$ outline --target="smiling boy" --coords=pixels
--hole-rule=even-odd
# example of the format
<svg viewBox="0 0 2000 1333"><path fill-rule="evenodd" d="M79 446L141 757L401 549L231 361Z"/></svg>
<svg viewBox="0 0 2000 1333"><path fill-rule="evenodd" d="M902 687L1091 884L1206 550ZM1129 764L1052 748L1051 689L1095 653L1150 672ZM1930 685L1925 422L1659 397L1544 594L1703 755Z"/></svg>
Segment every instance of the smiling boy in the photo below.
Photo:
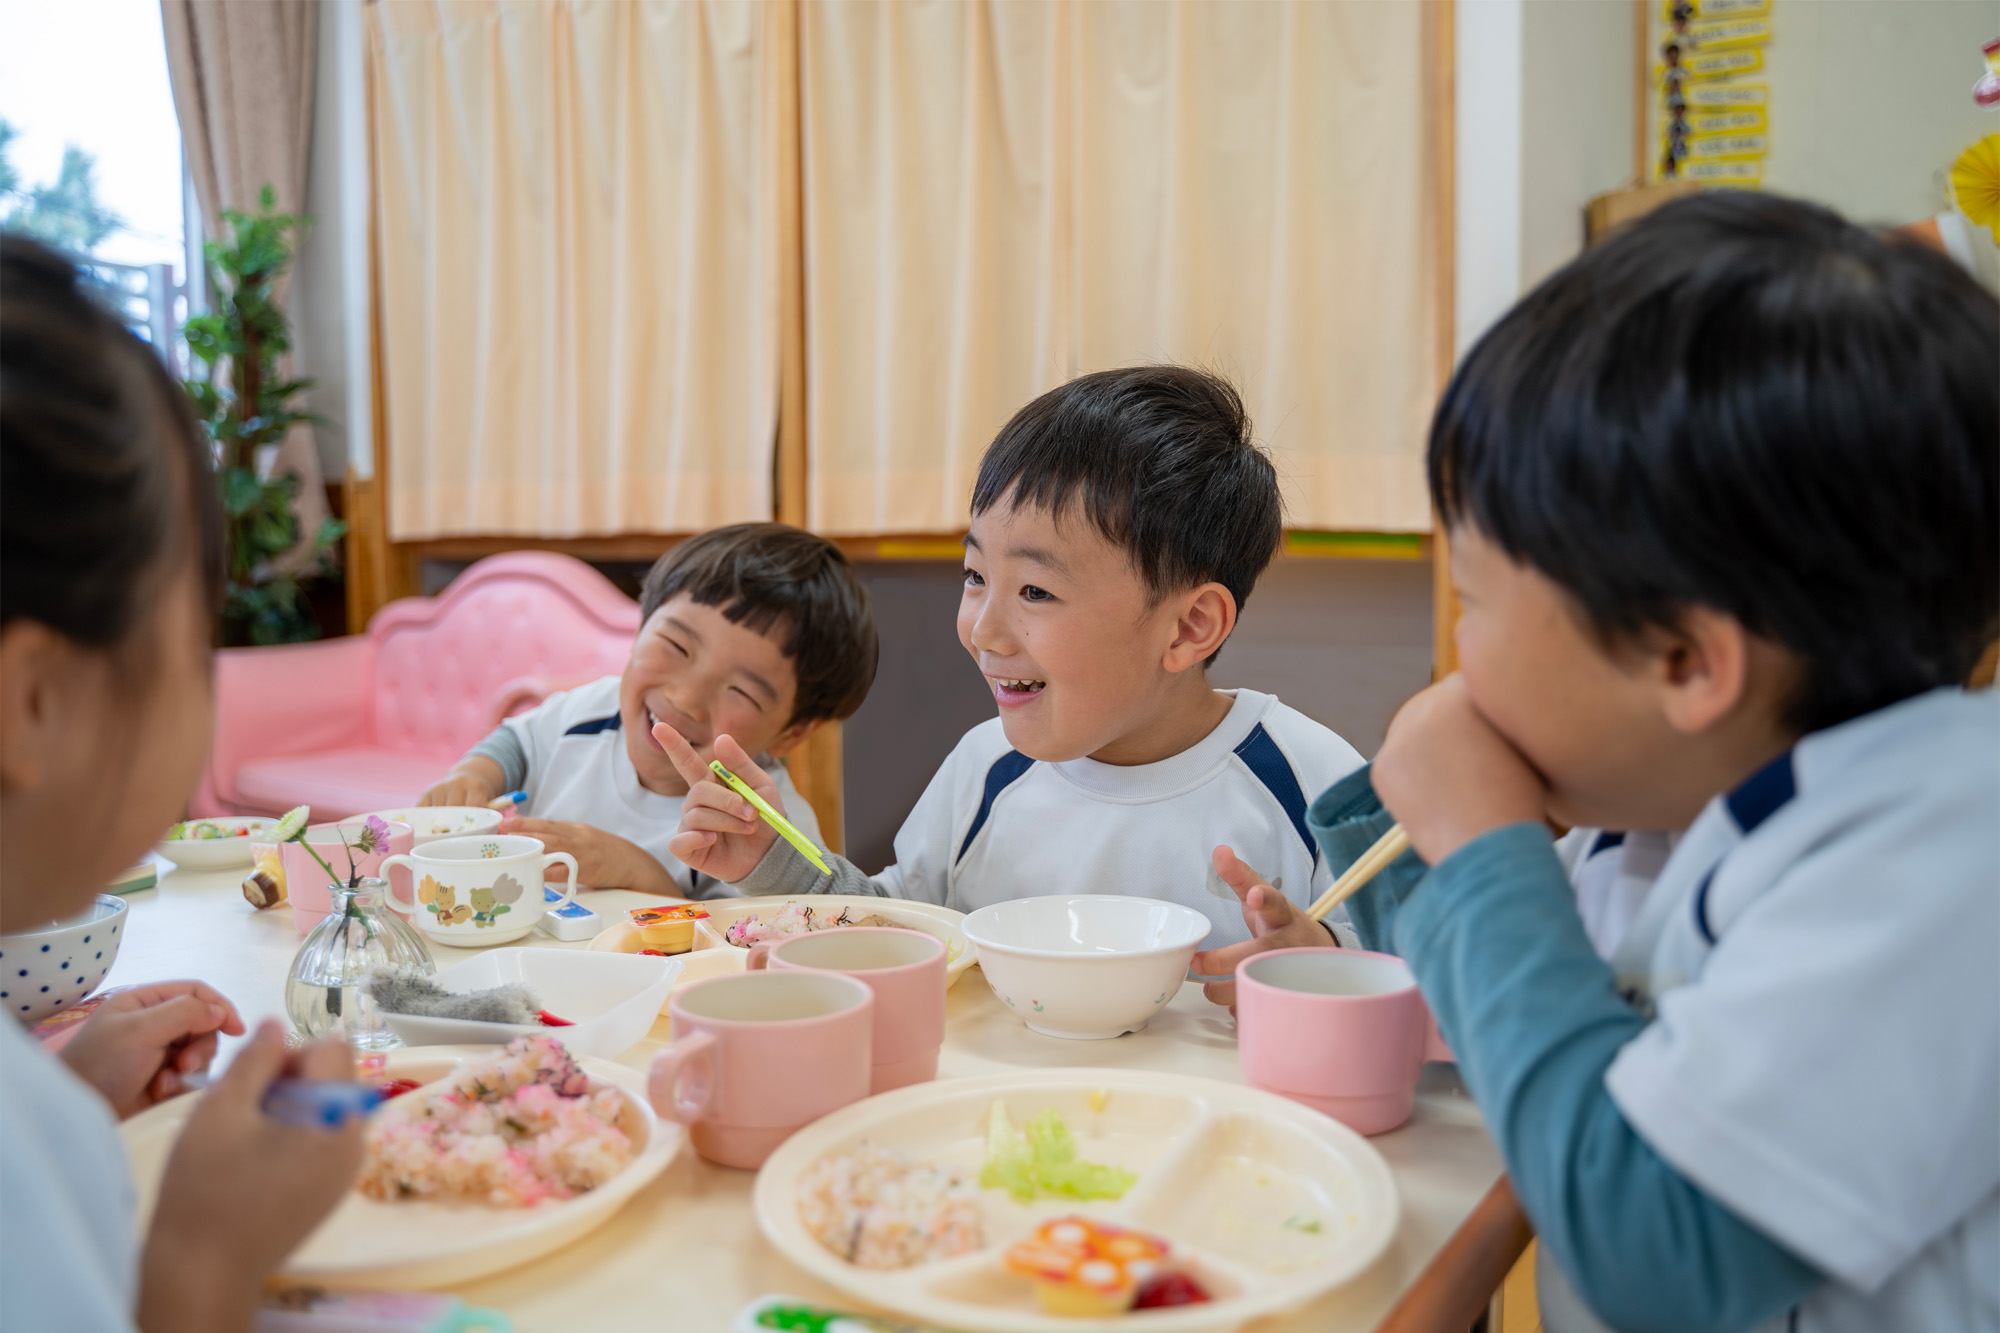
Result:
<svg viewBox="0 0 2000 1333"><path fill-rule="evenodd" d="M1465 360L1440 406L1430 445L1431 491L1450 534L1462 672L1417 696L1395 719L1375 764L1320 795L1309 818L1330 859L1344 865L1396 820L1414 847L1350 902L1364 940L1407 957L1499 1145L1541 1243L1540 1306L1550 1332L1713 1329L1810 1333L2000 1329L2000 818L2000 710L1993 691L1960 689L2000 622L2000 306L1943 256L1875 237L1814 206L1759 195L1714 194L1670 204L1557 274L1508 314ZM1611 960L1593 949L1548 831L1547 822L1682 831ZM1309 941L1304 923L1285 920L1263 938L1210 959L1211 969L1271 944Z"/></svg>
<svg viewBox="0 0 2000 1333"><path fill-rule="evenodd" d="M727 734L756 754L782 757L827 721L849 717L865 699L877 665L877 638L868 599L845 556L825 539L779 523L752 523L716 529L683 542L654 564L642 589L640 627L624 672L549 698L534 710L503 722L422 798L425 805L478 805L518 788L528 797L506 827L578 857L578 879L587 886L701 897L728 891L675 859L668 847L689 786L653 736L654 725L668 724L708 761L717 736ZM819 835L810 809L778 766L777 788L808 837Z"/></svg>
<svg viewBox="0 0 2000 1333"><path fill-rule="evenodd" d="M1330 878L1304 823L1306 795L1358 767L1361 757L1337 735L1265 694L1213 689L1206 676L1281 536L1281 503L1275 474L1231 385L1188 367L1155 366L1088 374L1046 394L1017 413L986 451L973 496L958 623L959 639L988 681L1000 714L967 734L942 766L896 838L897 862L872 879L837 857L829 881L750 815L748 803L702 775L699 759L664 726L658 734L694 785L671 849L679 859L748 893L843 892L920 899L964 910L1022 896L1113 892L1177 901L1210 917L1213 940L1245 939L1250 927L1229 879L1252 882L1262 870L1276 890L1305 905ZM729 739L715 743L722 759L770 800L773 790Z"/></svg>

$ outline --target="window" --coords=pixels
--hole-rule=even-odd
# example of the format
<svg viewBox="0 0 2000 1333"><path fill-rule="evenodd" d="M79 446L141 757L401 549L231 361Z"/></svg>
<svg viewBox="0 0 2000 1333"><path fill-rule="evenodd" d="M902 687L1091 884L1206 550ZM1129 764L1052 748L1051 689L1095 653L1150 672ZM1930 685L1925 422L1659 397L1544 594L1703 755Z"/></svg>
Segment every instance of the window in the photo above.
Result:
<svg viewBox="0 0 2000 1333"><path fill-rule="evenodd" d="M187 312L183 278L187 268L185 176L157 0L95 0L89 4L50 4L43 0L0 0L0 226L34 235L84 261L110 301L140 335L164 349L176 374L185 372L177 333Z"/></svg>

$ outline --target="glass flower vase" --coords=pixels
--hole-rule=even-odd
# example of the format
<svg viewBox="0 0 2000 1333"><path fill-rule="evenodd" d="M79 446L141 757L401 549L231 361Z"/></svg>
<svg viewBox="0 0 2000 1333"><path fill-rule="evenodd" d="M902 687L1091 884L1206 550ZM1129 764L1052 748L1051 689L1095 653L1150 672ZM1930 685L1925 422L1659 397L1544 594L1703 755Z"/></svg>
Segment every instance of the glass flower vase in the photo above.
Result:
<svg viewBox="0 0 2000 1333"><path fill-rule="evenodd" d="M361 988L376 969L416 968L426 975L435 973L435 963L422 936L383 904L385 884L380 878L367 878L350 887L338 884L328 886L333 908L309 933L294 959L286 985L286 1010L296 1031L307 1040L339 1029L353 1048L362 1051L386 1049L400 1044Z"/></svg>

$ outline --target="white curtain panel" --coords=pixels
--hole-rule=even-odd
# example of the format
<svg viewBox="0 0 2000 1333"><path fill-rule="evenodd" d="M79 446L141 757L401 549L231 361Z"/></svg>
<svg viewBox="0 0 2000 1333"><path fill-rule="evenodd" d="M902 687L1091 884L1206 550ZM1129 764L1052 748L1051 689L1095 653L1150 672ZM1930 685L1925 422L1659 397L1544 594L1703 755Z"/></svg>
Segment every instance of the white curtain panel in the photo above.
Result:
<svg viewBox="0 0 2000 1333"><path fill-rule="evenodd" d="M562 537L681 531L770 516L777 385L777 224L771 213L777 132L767 109L773 14L753 0L399 0L369 6L391 537L397 541L474 534Z"/></svg>
<svg viewBox="0 0 2000 1333"><path fill-rule="evenodd" d="M1428 531L1431 521L1421 457L1437 376L1436 182L1426 4L1347 0L820 0L800 13L811 525L832 533L942 532L962 528L979 455L1006 418L1037 394L1085 370L1164 360L1204 364L1238 383L1284 478L1292 527Z"/></svg>
<svg viewBox="0 0 2000 1333"><path fill-rule="evenodd" d="M263 186L273 186L278 211L298 213L302 205L312 127L318 4L307 0L162 0L162 22L171 83L187 166L201 210L204 230L211 239L226 239L229 235L223 211L258 212ZM276 564L280 570L297 573L317 563L316 536L328 513L319 458L310 426L300 424L286 433L271 463L273 474L297 476L300 486L293 506L300 539ZM288 272L274 286L274 296L284 305L291 278ZM291 374L290 356L280 359L280 374Z"/></svg>

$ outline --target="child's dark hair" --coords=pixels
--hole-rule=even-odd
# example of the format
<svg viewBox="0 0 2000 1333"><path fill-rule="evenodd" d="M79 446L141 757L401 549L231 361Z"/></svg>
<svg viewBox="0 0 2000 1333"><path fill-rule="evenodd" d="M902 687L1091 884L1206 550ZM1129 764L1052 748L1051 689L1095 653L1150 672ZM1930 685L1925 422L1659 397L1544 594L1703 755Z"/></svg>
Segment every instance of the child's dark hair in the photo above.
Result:
<svg viewBox="0 0 2000 1333"><path fill-rule="evenodd" d="M191 559L211 611L220 605L223 582L221 523L213 471L186 396L155 353L85 294L70 262L23 237L0 235L0 624L34 620L87 647L111 652L129 645L167 578Z"/></svg>
<svg viewBox="0 0 2000 1333"><path fill-rule="evenodd" d="M865 701L876 672L880 648L868 595L844 553L830 541L789 525L765 521L712 529L680 543L656 562L644 581L641 602L642 625L665 602L684 593L697 604L719 608L727 619L761 634L783 629L782 652L792 661L798 685L791 723L850 717Z"/></svg>
<svg viewBox="0 0 2000 1333"><path fill-rule="evenodd" d="M974 516L1002 503L1040 507L1060 519L1079 508L1108 541L1126 552L1154 598L1207 582L1222 583L1241 609L1282 538L1282 501L1273 463L1252 440L1250 419L1235 388L1219 376L1185 366L1155 365L1097 372L1080 376L1040 396L1015 414L984 453L970 507Z"/></svg>
<svg viewBox="0 0 2000 1333"><path fill-rule="evenodd" d="M1428 456L1432 495L1447 524L1464 522L1568 591L1591 626L1607 640L1673 625L1689 606L1715 607L1799 657L1805 669L1785 716L1801 732L1827 727L1940 685L1963 683L2000 621L2000 305L1943 254L1871 234L1818 206L1751 193L1717 191L1666 205L1546 280L1483 337L1454 376L1433 423Z"/></svg>

